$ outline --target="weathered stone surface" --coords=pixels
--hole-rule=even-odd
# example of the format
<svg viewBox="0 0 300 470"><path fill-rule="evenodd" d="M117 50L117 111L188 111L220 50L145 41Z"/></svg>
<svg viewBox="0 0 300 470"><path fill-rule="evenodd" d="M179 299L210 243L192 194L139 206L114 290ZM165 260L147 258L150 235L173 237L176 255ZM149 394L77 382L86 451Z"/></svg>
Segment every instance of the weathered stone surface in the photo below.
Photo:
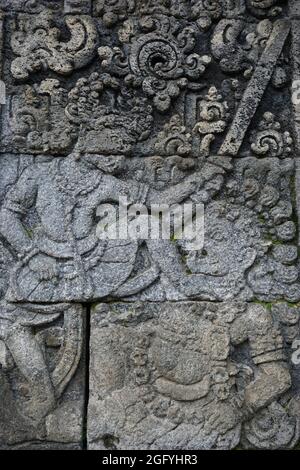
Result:
<svg viewBox="0 0 300 470"><path fill-rule="evenodd" d="M93 301L110 296L116 298L127 297L142 291L151 300L160 300L157 295L169 299L192 298L215 300L237 299L270 301L284 299L293 302L300 301L297 246L295 242L296 227L293 217L293 201L294 162L289 156L290 135L282 132L273 115L265 114L259 130L253 133L252 142L253 153L264 154L263 160L251 155L228 164L229 171L214 163L203 162L201 170L195 171L188 176L178 174L178 182L167 189L159 189L159 181L151 180L151 173L144 168L143 182L135 181L130 165L126 172L124 157L88 155L79 159L73 154L63 158L37 160L26 168L5 195L2 207L0 224L3 237L18 254L19 259L12 267L6 298L10 301L40 302ZM97 225L93 222L97 209L107 201L118 201L120 195L128 196L128 201L147 204L182 201L189 194L192 202L206 202L205 215L205 238L203 251L188 251L181 241L161 240L146 240L143 245L135 240L98 240ZM134 271L139 253L147 253L147 259ZM263 146L264 139L274 139L279 148ZM124 177L110 174L121 172L124 167ZM133 160L132 165L140 166L140 162ZM157 289L148 289L155 282ZM76 199L71 196L76 187ZM81 259L75 256L77 250ZM115 166L109 167L112 160Z"/></svg>
<svg viewBox="0 0 300 470"><path fill-rule="evenodd" d="M21 305L17 306L2 303L0 307L0 384L1 388L0 421L0 449L43 448L81 448L83 423L83 417L85 365L82 350L84 327L83 308L79 305L68 306L63 304L48 306Z"/></svg>
<svg viewBox="0 0 300 470"><path fill-rule="evenodd" d="M293 384L288 362L287 333L282 326L289 313L293 318L294 327L298 335L299 319L299 308L288 312L285 304L280 304L271 312L261 304L192 302L178 303L129 303L99 304L92 313L89 417L88 421L89 445L91 449L115 448L120 449L232 449L241 443L250 448L288 448L296 443L299 437L299 417L295 408L299 407L299 401L297 383Z"/></svg>
<svg viewBox="0 0 300 470"><path fill-rule="evenodd" d="M7 12L17 12L34 13L38 13L44 9L49 8L55 10L62 8L63 4L63 0L0 0L0 8Z"/></svg>
<svg viewBox="0 0 300 470"><path fill-rule="evenodd" d="M300 14L298 1L276 0L59 0L0 0L0 371L0 448L81 448L88 414L89 448L272 448L294 448L299 442L300 333L299 328L300 284L299 274L300 152ZM164 238L153 239L154 225L142 232L150 209L175 205L177 217L190 207L190 219L196 223L197 206L204 209L204 244L182 238L174 226ZM121 237L107 237L113 224L106 214L111 209L120 222ZM91 364L84 353L91 338ZM91 329L85 330L85 320L91 316ZM159 229L159 210L155 219Z"/></svg>
<svg viewBox="0 0 300 470"><path fill-rule="evenodd" d="M91 14L92 0L65 0L64 3L64 10L66 13L87 14Z"/></svg>

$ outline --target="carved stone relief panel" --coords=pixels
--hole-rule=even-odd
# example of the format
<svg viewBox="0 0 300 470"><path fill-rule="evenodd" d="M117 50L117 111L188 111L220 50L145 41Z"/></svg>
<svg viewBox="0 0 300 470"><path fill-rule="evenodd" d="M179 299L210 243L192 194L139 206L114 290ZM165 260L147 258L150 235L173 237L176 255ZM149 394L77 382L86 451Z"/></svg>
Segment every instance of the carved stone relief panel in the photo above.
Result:
<svg viewBox="0 0 300 470"><path fill-rule="evenodd" d="M0 449L80 449L82 444L83 410L85 388L84 384L85 370L82 353L84 326L83 308L79 305L56 304L51 306L45 305L14 305L3 302L0 306L0 381L1 393L0 416Z"/></svg>
<svg viewBox="0 0 300 470"><path fill-rule="evenodd" d="M299 438L299 391L296 377L292 377L288 359L291 336L299 334L299 308L289 308L283 303L271 309L257 303L252 303L167 302L161 303L127 303L99 304L93 311L92 322L90 378L91 382L88 426L90 449L118 448L126 449L231 449L241 445L246 448L292 448Z"/></svg>
<svg viewBox="0 0 300 470"><path fill-rule="evenodd" d="M0 447L83 447L86 415L90 448L116 447L121 448L293 448L299 441L299 373L293 357L299 337L300 280L299 275L299 222L300 69L300 13L297 0L215 0L0 0L0 108L0 387L6 402L0 409ZM181 214L190 206L190 219L195 224L197 207L203 210L203 242L200 247L178 235L173 225L166 237L154 238L152 225L138 237L150 211L173 206ZM106 218L109 209L122 224L116 237L107 236L113 220ZM91 322L91 364L84 353L90 340L84 322Z"/></svg>

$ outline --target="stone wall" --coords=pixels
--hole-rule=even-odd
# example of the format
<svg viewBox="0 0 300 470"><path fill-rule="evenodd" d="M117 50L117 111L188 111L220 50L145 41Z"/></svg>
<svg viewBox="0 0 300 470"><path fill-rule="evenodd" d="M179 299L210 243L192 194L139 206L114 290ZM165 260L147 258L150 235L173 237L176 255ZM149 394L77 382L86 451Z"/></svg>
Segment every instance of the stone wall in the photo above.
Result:
<svg viewBox="0 0 300 470"><path fill-rule="evenodd" d="M0 0L0 105L0 449L295 449L300 439L300 299L298 218L300 207L300 12L299 1L260 0ZM177 209L202 207L204 211L204 242L197 248L174 232L160 240L149 236L107 236L107 211L113 207L121 223L120 197L133 231L140 233L147 209L177 204Z"/></svg>

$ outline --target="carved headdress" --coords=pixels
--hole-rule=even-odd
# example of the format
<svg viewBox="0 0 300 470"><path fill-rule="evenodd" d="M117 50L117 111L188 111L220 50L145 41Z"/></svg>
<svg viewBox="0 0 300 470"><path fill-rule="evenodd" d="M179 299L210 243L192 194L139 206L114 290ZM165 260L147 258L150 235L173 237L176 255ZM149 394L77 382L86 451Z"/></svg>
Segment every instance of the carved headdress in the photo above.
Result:
<svg viewBox="0 0 300 470"><path fill-rule="evenodd" d="M107 74L94 73L87 79L80 79L69 95L69 102L65 111L69 120L80 127L77 148L79 152L95 153L107 155L119 154L128 155L136 143L146 138L150 133L152 121L152 108L147 104L147 100L142 98L135 98L120 89L119 82Z"/></svg>

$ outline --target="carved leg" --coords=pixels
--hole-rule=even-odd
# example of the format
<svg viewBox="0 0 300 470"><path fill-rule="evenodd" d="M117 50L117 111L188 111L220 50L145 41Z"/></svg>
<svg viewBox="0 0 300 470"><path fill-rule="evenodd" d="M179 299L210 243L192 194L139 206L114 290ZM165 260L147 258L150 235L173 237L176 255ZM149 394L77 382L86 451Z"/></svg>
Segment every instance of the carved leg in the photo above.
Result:
<svg viewBox="0 0 300 470"><path fill-rule="evenodd" d="M55 404L55 395L54 390L42 351L33 334L31 333L30 328L15 324L11 329L10 333L7 338L6 344L9 349L18 368L28 383L30 394L30 399L26 408L26 416L35 422L38 423L46 416Z"/></svg>

